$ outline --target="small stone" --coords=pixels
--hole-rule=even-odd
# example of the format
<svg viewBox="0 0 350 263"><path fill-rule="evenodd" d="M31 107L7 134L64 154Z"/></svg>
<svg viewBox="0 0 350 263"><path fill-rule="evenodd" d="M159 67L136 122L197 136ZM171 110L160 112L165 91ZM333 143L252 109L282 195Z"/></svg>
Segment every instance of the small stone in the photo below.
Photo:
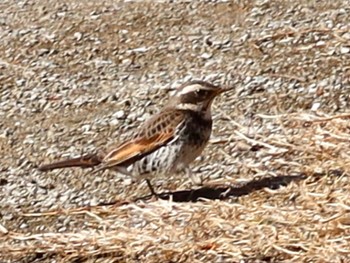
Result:
<svg viewBox="0 0 350 263"><path fill-rule="evenodd" d="M118 119L122 119L125 115L125 112L122 110L120 110L116 112L111 116Z"/></svg>
<svg viewBox="0 0 350 263"><path fill-rule="evenodd" d="M83 132L83 133L87 132L91 130L91 125L87 124L86 124L81 127L81 128Z"/></svg>
<svg viewBox="0 0 350 263"><path fill-rule="evenodd" d="M317 102L313 103L313 104L311 108L311 111L316 111L320 108L321 104L322 103Z"/></svg>
<svg viewBox="0 0 350 263"><path fill-rule="evenodd" d="M100 16L100 15L95 13L94 11L91 15L90 13L90 18L93 20L97 20Z"/></svg>
<svg viewBox="0 0 350 263"><path fill-rule="evenodd" d="M341 47L340 50L341 55L342 54L346 54L350 52L350 47Z"/></svg>
<svg viewBox="0 0 350 263"><path fill-rule="evenodd" d="M82 39L83 35L81 32L78 32L74 33L74 38L78 41L80 41Z"/></svg>
<svg viewBox="0 0 350 263"><path fill-rule="evenodd" d="M66 12L58 12L56 15L59 17L64 17L66 14Z"/></svg>
<svg viewBox="0 0 350 263"><path fill-rule="evenodd" d="M109 121L110 126L116 126L121 122L117 119L111 119L113 120Z"/></svg>
<svg viewBox="0 0 350 263"><path fill-rule="evenodd" d="M129 50L129 52L143 53L149 50L149 48L145 47L140 47L133 49Z"/></svg>
<svg viewBox="0 0 350 263"><path fill-rule="evenodd" d="M206 59L210 59L213 55L209 53L203 53L201 56L201 58Z"/></svg>
<svg viewBox="0 0 350 263"><path fill-rule="evenodd" d="M318 47L322 47L326 45L326 42L321 40L317 42L316 45Z"/></svg>
<svg viewBox="0 0 350 263"><path fill-rule="evenodd" d="M24 223L23 222L20 226L20 229L28 228L28 224Z"/></svg>
<svg viewBox="0 0 350 263"><path fill-rule="evenodd" d="M16 82L17 86L23 86L25 84L25 80L23 79L18 79L20 80L16 80Z"/></svg>
<svg viewBox="0 0 350 263"><path fill-rule="evenodd" d="M348 32L344 34L343 33L342 38L348 39L346 40L350 40L350 33Z"/></svg>

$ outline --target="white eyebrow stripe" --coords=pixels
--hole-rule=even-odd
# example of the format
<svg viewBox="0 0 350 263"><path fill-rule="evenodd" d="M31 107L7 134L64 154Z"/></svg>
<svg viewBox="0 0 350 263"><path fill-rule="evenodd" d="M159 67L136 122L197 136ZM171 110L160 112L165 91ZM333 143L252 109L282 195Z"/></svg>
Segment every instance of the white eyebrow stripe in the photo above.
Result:
<svg viewBox="0 0 350 263"><path fill-rule="evenodd" d="M178 95L182 95L187 94L191 92L193 92L202 88L202 86L198 84L193 84L195 85L190 85L183 88L178 94Z"/></svg>

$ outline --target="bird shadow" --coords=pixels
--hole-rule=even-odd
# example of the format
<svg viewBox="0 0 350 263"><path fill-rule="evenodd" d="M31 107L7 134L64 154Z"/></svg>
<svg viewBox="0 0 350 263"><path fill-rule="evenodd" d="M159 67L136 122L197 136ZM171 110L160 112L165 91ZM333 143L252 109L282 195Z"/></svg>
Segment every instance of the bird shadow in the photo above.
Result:
<svg viewBox="0 0 350 263"><path fill-rule="evenodd" d="M195 202L201 199L219 200L223 200L232 197L238 197L246 195L264 188L277 189L282 186L286 186L293 181L297 181L307 178L303 175L288 175L284 176L270 177L253 180L249 182L242 185L236 186L229 186L225 185L217 186L206 186L198 189L190 190L186 190L162 193L157 196L161 199L166 200L172 199L175 202Z"/></svg>
<svg viewBox="0 0 350 263"><path fill-rule="evenodd" d="M297 175L286 175L273 177L269 177L258 179L253 180L247 183L237 186L224 185L206 186L196 189L185 190L162 193L158 194L157 197L164 200L171 200L175 202L196 202L202 199L219 200L224 200L231 197L238 197L246 195L264 188L277 189L282 186L286 186L294 181L298 181L306 179L308 177L302 174ZM138 198L134 201L143 200L147 200L152 198L152 195L148 195L143 197Z"/></svg>

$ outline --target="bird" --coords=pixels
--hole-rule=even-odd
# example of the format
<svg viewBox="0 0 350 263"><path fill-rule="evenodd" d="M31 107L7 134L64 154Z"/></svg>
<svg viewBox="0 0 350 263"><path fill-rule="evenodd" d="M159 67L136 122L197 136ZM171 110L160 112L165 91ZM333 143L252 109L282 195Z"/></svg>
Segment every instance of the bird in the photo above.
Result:
<svg viewBox="0 0 350 263"><path fill-rule="evenodd" d="M56 169L73 167L90 168L95 168L95 171L108 170L113 170L125 175L131 176L138 179L145 180L153 196L158 196L151 184L151 179L161 177L167 177L174 173L178 173L182 171L194 182L199 182L193 175L189 166L203 151L207 144L210 138L212 130L212 114L211 107L214 100L218 95L232 89L218 86L208 82L200 80L194 80L186 82L176 89L174 95L170 97L168 102L162 107L160 111L151 117L138 127L130 131L126 138L113 146L110 150L105 153L100 152L88 154L78 157L59 161L39 166L37 169L43 172Z"/></svg>

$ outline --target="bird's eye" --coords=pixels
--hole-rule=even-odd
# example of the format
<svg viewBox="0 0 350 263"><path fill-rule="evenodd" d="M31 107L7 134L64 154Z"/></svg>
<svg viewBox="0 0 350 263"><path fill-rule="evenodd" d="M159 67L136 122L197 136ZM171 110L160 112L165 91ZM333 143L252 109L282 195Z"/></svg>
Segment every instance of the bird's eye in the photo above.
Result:
<svg viewBox="0 0 350 263"><path fill-rule="evenodd" d="M208 93L208 91L204 90L198 90L195 92L196 96L201 97L206 97Z"/></svg>

